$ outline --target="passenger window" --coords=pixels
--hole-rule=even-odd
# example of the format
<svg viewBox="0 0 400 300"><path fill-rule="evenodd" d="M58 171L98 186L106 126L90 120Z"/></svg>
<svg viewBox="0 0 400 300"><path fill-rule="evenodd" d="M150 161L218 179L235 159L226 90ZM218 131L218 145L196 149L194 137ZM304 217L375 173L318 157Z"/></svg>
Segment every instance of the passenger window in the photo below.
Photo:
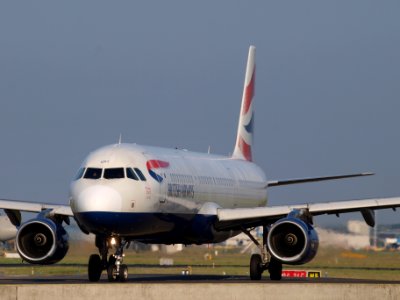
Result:
<svg viewBox="0 0 400 300"><path fill-rule="evenodd" d="M139 179L136 174L133 170L132 168L127 168L126 170L127 176L128 178L138 181Z"/></svg>
<svg viewBox="0 0 400 300"><path fill-rule="evenodd" d="M84 176L85 179L97 179L101 178L102 170L103 169L97 168L87 168L86 172Z"/></svg>
<svg viewBox="0 0 400 300"><path fill-rule="evenodd" d="M146 181L146 179L142 172L139 170L141 169L135 168L134 169L136 173L139 177L141 181Z"/></svg>
<svg viewBox="0 0 400 300"><path fill-rule="evenodd" d="M82 178L83 175L85 171L85 168L80 168L74 178L74 180L80 180L78 179Z"/></svg>
<svg viewBox="0 0 400 300"><path fill-rule="evenodd" d="M102 176L106 179L118 179L125 178L124 169L122 168L109 168L104 170L104 175Z"/></svg>

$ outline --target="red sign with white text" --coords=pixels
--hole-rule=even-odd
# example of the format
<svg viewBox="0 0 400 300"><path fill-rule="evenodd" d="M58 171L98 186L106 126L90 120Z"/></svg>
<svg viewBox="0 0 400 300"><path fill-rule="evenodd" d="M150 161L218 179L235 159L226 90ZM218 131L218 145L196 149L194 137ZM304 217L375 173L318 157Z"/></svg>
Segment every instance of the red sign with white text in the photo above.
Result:
<svg viewBox="0 0 400 300"><path fill-rule="evenodd" d="M282 273L282 277L299 278L306 278L307 276L307 271L301 270L283 270Z"/></svg>

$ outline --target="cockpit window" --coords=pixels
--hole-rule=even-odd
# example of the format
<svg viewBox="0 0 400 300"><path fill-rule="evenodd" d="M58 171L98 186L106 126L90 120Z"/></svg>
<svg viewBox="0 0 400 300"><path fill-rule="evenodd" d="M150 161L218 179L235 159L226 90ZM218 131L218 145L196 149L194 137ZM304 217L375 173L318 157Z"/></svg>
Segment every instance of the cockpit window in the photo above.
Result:
<svg viewBox="0 0 400 300"><path fill-rule="evenodd" d="M134 169L136 173L139 177L141 181L146 181L146 179L142 172L139 170L141 169L135 168Z"/></svg>
<svg viewBox="0 0 400 300"><path fill-rule="evenodd" d="M127 177L134 180L138 181L139 179L135 172L134 172L132 168L127 168L126 171Z"/></svg>
<svg viewBox="0 0 400 300"><path fill-rule="evenodd" d="M82 178L83 175L85 171L85 168L80 168L74 178L74 180L80 180L78 179Z"/></svg>
<svg viewBox="0 0 400 300"><path fill-rule="evenodd" d="M85 179L97 179L101 178L102 170L101 168L87 168L86 172L84 176Z"/></svg>
<svg viewBox="0 0 400 300"><path fill-rule="evenodd" d="M125 178L124 169L122 168L109 168L104 170L104 175L102 176L106 179L116 179Z"/></svg>

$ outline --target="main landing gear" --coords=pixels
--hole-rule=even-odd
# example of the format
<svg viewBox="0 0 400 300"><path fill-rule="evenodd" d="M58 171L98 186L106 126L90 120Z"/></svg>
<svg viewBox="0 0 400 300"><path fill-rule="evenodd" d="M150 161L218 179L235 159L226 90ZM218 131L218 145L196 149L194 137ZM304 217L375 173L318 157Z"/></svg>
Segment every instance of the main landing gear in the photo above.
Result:
<svg viewBox="0 0 400 300"><path fill-rule="evenodd" d="M271 281L272 280L281 280L282 276L282 263L273 257L272 257L267 248L266 245L267 228L263 227L263 246L253 237L249 231L243 229L243 231L256 245L259 249L261 254L252 254L250 261L250 276L251 280L260 280L264 271L267 270L269 271Z"/></svg>
<svg viewBox="0 0 400 300"><path fill-rule="evenodd" d="M89 259L88 268L88 277L91 282L97 282L100 278L103 270L107 270L107 276L109 281L113 282L117 281L124 282L128 279L128 268L126 264L122 264L124 255L123 254L123 249L128 245L127 241L123 239L121 240L115 237L112 237L108 239L100 236L96 236L96 245L99 249L100 255L96 254L92 254ZM108 257L108 249L115 247L116 252Z"/></svg>

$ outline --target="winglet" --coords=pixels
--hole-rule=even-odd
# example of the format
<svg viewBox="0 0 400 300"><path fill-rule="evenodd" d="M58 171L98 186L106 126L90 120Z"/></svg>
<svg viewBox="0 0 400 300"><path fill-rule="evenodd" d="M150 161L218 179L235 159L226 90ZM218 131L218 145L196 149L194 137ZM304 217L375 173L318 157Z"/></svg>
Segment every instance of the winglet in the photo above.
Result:
<svg viewBox="0 0 400 300"><path fill-rule="evenodd" d="M255 87L255 46L250 46L248 56L245 79L242 100L241 108L238 127L235 147L233 153L232 158L239 159L243 159L248 161L252 161L253 129L254 116L253 107L253 102Z"/></svg>

